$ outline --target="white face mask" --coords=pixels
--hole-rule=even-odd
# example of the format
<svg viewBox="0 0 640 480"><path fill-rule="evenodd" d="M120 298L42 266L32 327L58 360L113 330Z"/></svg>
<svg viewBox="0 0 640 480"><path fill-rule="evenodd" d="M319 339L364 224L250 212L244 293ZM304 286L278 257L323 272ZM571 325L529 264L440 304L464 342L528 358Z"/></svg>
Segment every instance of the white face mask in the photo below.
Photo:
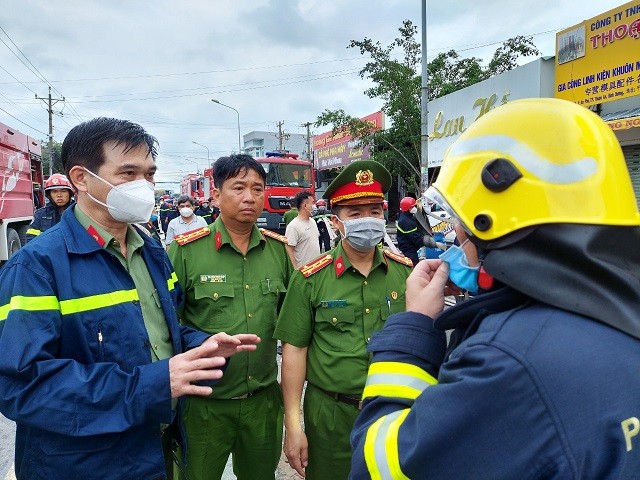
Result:
<svg viewBox="0 0 640 480"><path fill-rule="evenodd" d="M143 179L128 182L115 186L89 170L85 169L86 172L112 187L106 198L106 204L98 200L87 192L87 194L94 202L107 208L111 216L117 221L125 223L140 223L146 222L150 219L151 213L155 205L154 184Z"/></svg>
<svg viewBox="0 0 640 480"><path fill-rule="evenodd" d="M418 213L416 212L418 211L417 207L413 206L415 207L413 207L408 211L412 214Z"/></svg>
<svg viewBox="0 0 640 480"><path fill-rule="evenodd" d="M193 211L191 208L187 207L184 207L179 209L179 212L182 217L188 218L192 216L194 212Z"/></svg>

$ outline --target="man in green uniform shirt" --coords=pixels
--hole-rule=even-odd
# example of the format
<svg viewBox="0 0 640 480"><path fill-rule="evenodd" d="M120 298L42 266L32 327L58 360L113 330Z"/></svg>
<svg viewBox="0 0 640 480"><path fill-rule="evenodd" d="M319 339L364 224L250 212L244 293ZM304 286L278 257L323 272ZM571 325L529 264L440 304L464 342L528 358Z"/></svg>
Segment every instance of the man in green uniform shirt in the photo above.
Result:
<svg viewBox="0 0 640 480"><path fill-rule="evenodd" d="M389 172L375 161L357 161L346 167L327 188L324 197L331 201L334 226L341 231L343 240L331 251L294 272L278 321L274 336L283 342L282 384L285 407L285 453L291 466L299 473L309 479L347 479L351 461L350 433L359 411L360 401L365 385L370 358L366 348L373 333L382 328L388 315L405 310L405 281L411 271L409 259L377 248L386 231L382 203L391 183ZM304 433L300 421L300 404L305 378L308 382L304 402Z"/></svg>
<svg viewBox="0 0 640 480"><path fill-rule="evenodd" d="M276 341L272 339L280 300L286 289L292 269L285 247L286 237L256 227L255 223L263 208L264 198L265 171L260 164L247 154L219 158L214 165L215 197L220 203L220 215L212 225L178 236L169 249L169 255L185 295L184 303L179 312L182 323L209 332L255 332L264 340L251 355L241 353L229 364L223 380L217 384L211 396L188 399L184 417L188 440L187 473L189 480L220 479L229 455L233 455L234 474L241 480L274 479L282 442L282 395L277 380Z"/></svg>

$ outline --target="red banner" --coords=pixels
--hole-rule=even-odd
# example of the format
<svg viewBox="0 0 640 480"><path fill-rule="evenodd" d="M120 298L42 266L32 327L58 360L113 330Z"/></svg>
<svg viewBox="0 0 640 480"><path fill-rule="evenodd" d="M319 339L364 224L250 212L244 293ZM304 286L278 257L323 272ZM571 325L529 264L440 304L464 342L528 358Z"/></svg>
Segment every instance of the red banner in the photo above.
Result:
<svg viewBox="0 0 640 480"><path fill-rule="evenodd" d="M323 170L345 166L356 160L370 159L370 152L368 147L359 146L359 141L352 138L345 129L337 132L335 134L331 131L320 134L313 137L313 146L315 163L315 167L319 170ZM375 131L384 129L384 113L380 111L361 118L362 121L369 122Z"/></svg>

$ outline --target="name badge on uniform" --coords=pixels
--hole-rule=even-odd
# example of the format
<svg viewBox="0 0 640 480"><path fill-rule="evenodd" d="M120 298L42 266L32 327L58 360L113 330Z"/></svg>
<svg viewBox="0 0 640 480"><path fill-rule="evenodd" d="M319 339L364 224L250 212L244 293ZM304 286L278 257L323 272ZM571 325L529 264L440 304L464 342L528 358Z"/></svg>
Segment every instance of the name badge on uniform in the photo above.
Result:
<svg viewBox="0 0 640 480"><path fill-rule="evenodd" d="M226 275L200 275L200 279L201 283L226 283Z"/></svg>
<svg viewBox="0 0 640 480"><path fill-rule="evenodd" d="M319 304L324 308L342 308L347 306L348 302L345 300L324 300Z"/></svg>

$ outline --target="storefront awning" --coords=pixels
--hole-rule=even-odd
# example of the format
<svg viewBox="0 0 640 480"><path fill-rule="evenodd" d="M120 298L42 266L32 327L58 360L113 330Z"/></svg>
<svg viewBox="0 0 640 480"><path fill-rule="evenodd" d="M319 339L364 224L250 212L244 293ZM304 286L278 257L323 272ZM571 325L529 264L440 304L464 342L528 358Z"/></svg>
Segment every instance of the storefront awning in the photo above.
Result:
<svg viewBox="0 0 640 480"><path fill-rule="evenodd" d="M640 128L640 108L635 108L604 114L602 115L602 119L609 125L612 130L624 130L632 128Z"/></svg>

